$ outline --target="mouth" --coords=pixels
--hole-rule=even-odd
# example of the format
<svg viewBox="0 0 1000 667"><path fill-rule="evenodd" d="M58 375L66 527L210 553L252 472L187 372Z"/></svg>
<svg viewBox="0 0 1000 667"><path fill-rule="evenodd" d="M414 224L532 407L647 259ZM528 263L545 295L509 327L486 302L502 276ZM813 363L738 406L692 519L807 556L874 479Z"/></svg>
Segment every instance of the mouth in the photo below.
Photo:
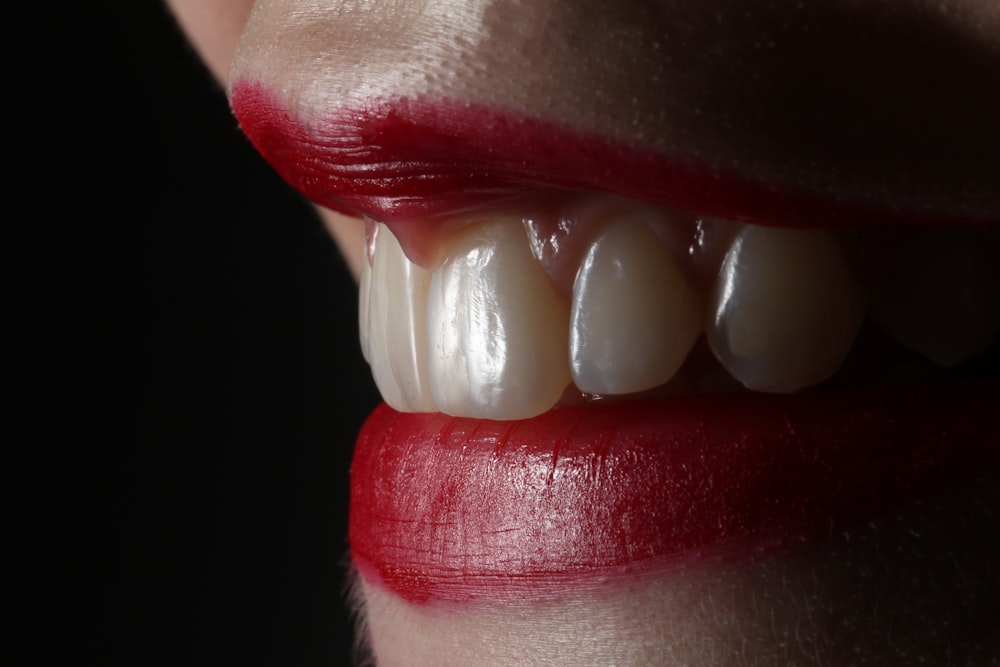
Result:
<svg viewBox="0 0 1000 667"><path fill-rule="evenodd" d="M707 559L739 559L836 533L898 507L970 491L969 479L995 478L1000 425L994 418L1000 322L1000 249L995 220L921 207L903 210L865 199L834 200L812 190L764 183L691 163L639 154L547 125L468 108L457 131L455 104L375 106L306 126L281 108L266 88L244 81L231 90L234 108L248 137L286 179L319 203L370 220L360 285L361 344L385 403L371 415L356 444L350 525L351 555L362 575L412 602L518 599ZM460 129L486 126L473 137Z"/></svg>

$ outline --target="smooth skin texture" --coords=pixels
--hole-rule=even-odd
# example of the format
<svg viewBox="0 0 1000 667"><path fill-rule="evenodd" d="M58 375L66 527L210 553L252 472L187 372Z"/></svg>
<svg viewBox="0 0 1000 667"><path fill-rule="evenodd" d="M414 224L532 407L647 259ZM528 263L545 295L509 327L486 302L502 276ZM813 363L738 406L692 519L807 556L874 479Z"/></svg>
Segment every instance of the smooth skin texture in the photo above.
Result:
<svg viewBox="0 0 1000 667"><path fill-rule="evenodd" d="M606 3L600 0L355 2L316 0L167 0L209 68L225 86L238 76L262 81L283 93L285 102L303 117L374 94L433 92L487 104L500 104L659 148L691 159L721 162L765 179L891 204L999 219L1000 89L987 84L1000 80L1000 5L993 0L857 0L842 3L802 2L762 3L738 0ZM368 614L372 657L380 665L584 665L987 664L999 654L991 631L995 604L994 487L988 478L968 493L909 508L852 534L743 562L661 574L648 581L617 582L599 591L572 591L543 603L458 608L410 605L370 581L361 586ZM365 236L361 222L323 209L319 211L357 275ZM510 11L528 11L546 32L510 31ZM670 24L673 42L658 42L655 27Z"/></svg>

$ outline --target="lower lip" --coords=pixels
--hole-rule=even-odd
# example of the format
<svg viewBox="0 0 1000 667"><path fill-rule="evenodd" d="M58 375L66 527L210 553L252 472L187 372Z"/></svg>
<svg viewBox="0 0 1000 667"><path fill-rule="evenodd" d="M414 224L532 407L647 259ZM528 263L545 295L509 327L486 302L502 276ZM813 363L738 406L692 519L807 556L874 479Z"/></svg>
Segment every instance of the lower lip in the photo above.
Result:
<svg viewBox="0 0 1000 667"><path fill-rule="evenodd" d="M702 561L746 558L835 533L907 502L958 490L969 477L997 468L1000 421L995 419L997 382L788 397L757 395L689 398L558 408L535 419L515 422L480 421L437 414L402 414L383 405L370 416L357 442L351 480L350 541L353 561L364 578L414 603L520 599Z"/></svg>

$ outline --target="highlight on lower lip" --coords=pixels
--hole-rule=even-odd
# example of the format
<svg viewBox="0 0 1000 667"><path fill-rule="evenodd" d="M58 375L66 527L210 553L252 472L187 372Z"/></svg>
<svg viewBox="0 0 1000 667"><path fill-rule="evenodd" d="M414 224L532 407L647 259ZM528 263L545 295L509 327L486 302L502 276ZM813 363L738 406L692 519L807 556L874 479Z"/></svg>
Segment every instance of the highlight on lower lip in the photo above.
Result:
<svg viewBox="0 0 1000 667"><path fill-rule="evenodd" d="M973 219L927 210L904 211L891 206L835 199L807 191L760 182L735 173L616 142L598 135L566 127L554 122L449 99L408 98L371 101L362 108L337 108L306 125L285 107L275 92L259 82L239 80L230 87L231 104L243 130L257 149L290 184L318 204L355 216L366 216L389 224L447 216L536 191L581 190L605 192L708 215L762 224L824 226L889 224L934 225L999 223L992 219Z"/></svg>
<svg viewBox="0 0 1000 667"><path fill-rule="evenodd" d="M787 544L824 536L909 499L949 488L982 465L995 466L1000 429L990 397L998 393L995 382L827 395L705 397L558 408L530 421L503 422L453 418L440 414L398 413L383 405L371 415L358 440L351 475L350 541L352 557L362 576L413 603L523 598L593 582L710 559L746 558Z"/></svg>

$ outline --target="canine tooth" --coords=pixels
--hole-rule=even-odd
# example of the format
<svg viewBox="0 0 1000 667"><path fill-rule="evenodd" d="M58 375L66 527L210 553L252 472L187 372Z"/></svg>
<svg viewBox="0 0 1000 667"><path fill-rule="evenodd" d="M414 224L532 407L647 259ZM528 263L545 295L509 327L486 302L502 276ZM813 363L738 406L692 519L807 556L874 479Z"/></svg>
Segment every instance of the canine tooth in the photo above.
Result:
<svg viewBox="0 0 1000 667"><path fill-rule="evenodd" d="M747 226L737 236L723 260L710 304L706 326L707 339L715 355L729 372L747 387L759 391L790 392L825 381L838 369L849 352L864 316L864 296L855 278L846 265L834 235L824 230L796 230Z"/></svg>
<svg viewBox="0 0 1000 667"><path fill-rule="evenodd" d="M429 388L426 357L426 312L430 273L414 264L407 259L394 235L384 225L378 232L371 269L367 327L369 343L369 359L374 379L384 400L395 409L409 412L430 411L434 409Z"/></svg>
<svg viewBox="0 0 1000 667"><path fill-rule="evenodd" d="M436 408L451 415L498 419L530 418L547 410L556 403L571 380L567 360L568 306L559 296L537 261L532 256L521 220L504 220L471 227L456 238L441 266L432 275L428 308L428 354L431 373L430 388Z"/></svg>
<svg viewBox="0 0 1000 667"><path fill-rule="evenodd" d="M570 365L575 384L581 391L605 394L622 394L646 390L667 382L681 366L701 331L703 306L697 292L650 228L639 221L614 219L591 246L577 274L574 285L570 321Z"/></svg>
<svg viewBox="0 0 1000 667"><path fill-rule="evenodd" d="M900 344L943 366L953 366L984 351L1000 333L1000 250L991 239L956 232L935 232L922 239L895 265L873 297L872 318Z"/></svg>

